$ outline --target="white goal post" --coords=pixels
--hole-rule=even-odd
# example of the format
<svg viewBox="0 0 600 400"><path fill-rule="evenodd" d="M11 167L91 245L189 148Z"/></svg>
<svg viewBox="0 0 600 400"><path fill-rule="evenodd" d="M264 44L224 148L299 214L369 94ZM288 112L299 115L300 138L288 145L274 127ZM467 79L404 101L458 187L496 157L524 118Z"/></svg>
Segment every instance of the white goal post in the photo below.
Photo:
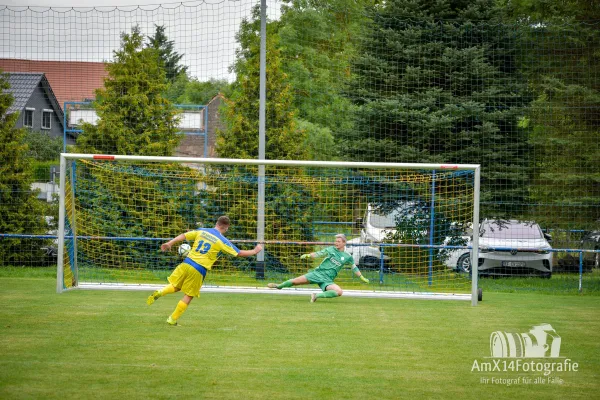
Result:
<svg viewBox="0 0 600 400"><path fill-rule="evenodd" d="M466 164L374 163L279 160L265 160L78 154L62 153L60 160L60 185L57 278L57 293L72 288L146 290L164 286L168 273L183 260L175 253L164 254L159 251L160 244L188 230L213 226L218 215L230 215L232 226L227 236L236 246L250 248L257 242L265 243L265 250L254 260L222 257L207 275L203 291L304 294L315 287L308 286L278 291L266 290L266 281L282 281L302 274L318 265L318 258L312 263L299 260L298 255L332 245L335 234L344 232L348 238L347 250L370 281L369 285L361 285L351 274L342 271L336 280L348 296L471 300L475 306L479 298L477 268L469 274L454 270L444 263L444 254L458 247L447 245L447 239L460 226L472 226L471 261L478 260L480 165ZM266 190L265 202L258 202L257 190Z"/></svg>

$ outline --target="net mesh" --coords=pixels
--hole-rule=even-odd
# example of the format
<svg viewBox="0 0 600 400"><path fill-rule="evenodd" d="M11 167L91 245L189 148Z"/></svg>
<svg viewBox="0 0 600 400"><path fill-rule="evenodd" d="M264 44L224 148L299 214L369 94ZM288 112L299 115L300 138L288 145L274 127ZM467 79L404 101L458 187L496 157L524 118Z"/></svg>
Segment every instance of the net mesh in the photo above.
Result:
<svg viewBox="0 0 600 400"><path fill-rule="evenodd" d="M349 268L342 270L337 281L344 287L386 291L469 293L471 277L453 269L438 248L455 230L455 226L467 224L473 219L473 171L433 171L392 168L355 168L266 165L264 178L265 196L264 265L248 258L221 257L206 277L206 285L265 287L265 281L279 282L301 275L318 266L322 259L301 260L298 256L333 245L336 234L345 234L348 240L347 248L365 276L373 281L367 286L361 285ZM71 164L65 205L67 219L65 265L72 273L65 275L66 288L78 281L100 283L154 283L162 281L184 259L175 251L162 253L159 245L181 233L201 227L212 228L220 215L228 215L233 222L226 236L241 249L251 249L256 245L257 225L258 166L239 165L138 163L79 160Z"/></svg>
<svg viewBox="0 0 600 400"><path fill-rule="evenodd" d="M499 9L492 0L470 3L414 1L417 7L404 7L408 2L375 3L340 0L267 1L266 80L266 159L290 159L481 164L481 218L534 221L553 237L553 274L579 273L579 253L560 250L583 251L582 271L598 291L600 212L599 68L600 14L596 2L561 2L542 11L514 1ZM7 73L14 99L9 112L20 111L15 125L32 131L25 140L30 150L21 156L47 168L60 152L48 138L59 138L67 152L145 155L182 155L194 157L258 158L259 122L260 2L256 0L229 0L158 4L149 6L77 8L0 7L0 69ZM35 213L36 221L17 215L25 200L12 200L29 189L0 186L5 224L0 234L7 250L0 255L3 265L46 265L50 239L37 237L56 230L43 221L56 216L53 207ZM556 287L578 290L578 278L570 275L568 284ZM166 114L182 116L177 127L172 118L164 132ZM38 194L51 201L56 184ZM0 156L7 160L11 150L4 150ZM135 31L140 40L131 46ZM9 182L14 178L6 174L1 178Z"/></svg>

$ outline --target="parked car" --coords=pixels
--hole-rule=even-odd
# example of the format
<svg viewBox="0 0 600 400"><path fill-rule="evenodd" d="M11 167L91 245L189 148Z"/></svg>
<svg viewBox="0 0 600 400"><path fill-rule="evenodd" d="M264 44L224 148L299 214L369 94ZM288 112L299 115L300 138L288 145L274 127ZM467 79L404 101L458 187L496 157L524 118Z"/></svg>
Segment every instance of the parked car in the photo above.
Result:
<svg viewBox="0 0 600 400"><path fill-rule="evenodd" d="M439 253L440 257L448 267L453 269L459 272L470 273L471 269L470 250L465 248L450 248L448 249L440 249ZM472 224L460 225L456 224L452 224L451 231L452 236L447 236L442 245L446 246L467 247L472 245Z"/></svg>
<svg viewBox="0 0 600 400"><path fill-rule="evenodd" d="M401 200L384 205L368 204L363 218L357 218L356 225L360 230L360 243L380 243L386 240L391 240L395 242L419 242L426 238L428 233L430 209L430 205L422 201L410 200Z"/></svg>
<svg viewBox="0 0 600 400"><path fill-rule="evenodd" d="M356 220L355 225L360 231L360 236L348 241L346 251L353 255L355 263L358 267L380 269L382 260L384 269L389 269L392 260L389 256L381 254L379 244L388 241L397 243L404 242L416 242L427 236L427 229L422 227L425 223L428 227L429 219L429 205L423 202L414 200L400 200L383 204L368 204L363 217Z"/></svg>
<svg viewBox="0 0 600 400"><path fill-rule="evenodd" d="M347 241L346 251L353 256L355 265L356 265L360 268L371 269L380 269L382 260L385 269L389 269L390 257L386 255L382 255L378 245L369 245L362 243L360 237L355 238Z"/></svg>
<svg viewBox="0 0 600 400"><path fill-rule="evenodd" d="M480 274L493 275L528 275L535 274L545 277L550 277L552 272L552 263L553 255L549 242L552 238L547 234L545 234L537 223L530 221L504 220L484 220L480 225L479 248L478 270ZM458 249L450 252L446 260L446 265L458 271L471 272L470 249ZM466 246L472 246L472 238L468 236Z"/></svg>
<svg viewBox="0 0 600 400"><path fill-rule="evenodd" d="M600 268L600 253L588 252L583 252L582 264L580 260L580 253L576 252L569 252L558 259L556 269L562 272L571 273L580 273L580 268L583 273L591 272L594 269ZM577 248L583 250L600 250L600 231L587 231L578 243Z"/></svg>
<svg viewBox="0 0 600 400"><path fill-rule="evenodd" d="M582 239L581 249L592 250L600 250L600 231L591 231L586 233ZM600 253L593 253L589 252L583 254L584 262L584 266L591 268L600 268Z"/></svg>
<svg viewBox="0 0 600 400"><path fill-rule="evenodd" d="M360 243L378 243L384 241L388 235L395 233L396 223L396 216L400 214L400 210L396 208L391 210L387 213L382 211L372 204L368 204L364 217L357 220L357 225L360 229Z"/></svg>

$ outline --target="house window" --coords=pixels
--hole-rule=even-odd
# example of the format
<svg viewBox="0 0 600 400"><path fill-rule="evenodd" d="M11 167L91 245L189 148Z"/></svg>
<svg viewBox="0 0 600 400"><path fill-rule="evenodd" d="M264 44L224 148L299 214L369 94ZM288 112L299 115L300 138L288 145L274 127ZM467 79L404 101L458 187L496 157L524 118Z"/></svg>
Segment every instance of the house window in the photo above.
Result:
<svg viewBox="0 0 600 400"><path fill-rule="evenodd" d="M33 116L35 109L31 108L26 108L24 113L23 120L23 126L28 127L33 127Z"/></svg>
<svg viewBox="0 0 600 400"><path fill-rule="evenodd" d="M50 110L44 109L42 113L41 128L44 129L51 129L51 119L53 112L54 111Z"/></svg>

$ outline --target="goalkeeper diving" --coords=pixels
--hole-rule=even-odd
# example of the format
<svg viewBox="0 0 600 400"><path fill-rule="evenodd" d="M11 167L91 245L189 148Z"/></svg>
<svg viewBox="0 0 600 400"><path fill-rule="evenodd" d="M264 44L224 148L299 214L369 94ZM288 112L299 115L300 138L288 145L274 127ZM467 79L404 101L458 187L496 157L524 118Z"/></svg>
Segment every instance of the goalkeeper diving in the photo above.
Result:
<svg viewBox="0 0 600 400"><path fill-rule="evenodd" d="M281 289L289 287L307 284L317 284L322 289L321 293L312 293L310 301L312 303L321 298L332 298L342 296L343 292L342 288L333 282L342 268L346 265L351 266L353 272L357 276L365 283L369 283L369 280L362 275L359 269L354 263L353 256L345 251L346 244L347 240L344 234L336 234L334 245L316 252L301 255L300 259L306 259L320 257L325 257L318 267L301 276L286 281L280 284L270 283L267 286L274 289Z"/></svg>

